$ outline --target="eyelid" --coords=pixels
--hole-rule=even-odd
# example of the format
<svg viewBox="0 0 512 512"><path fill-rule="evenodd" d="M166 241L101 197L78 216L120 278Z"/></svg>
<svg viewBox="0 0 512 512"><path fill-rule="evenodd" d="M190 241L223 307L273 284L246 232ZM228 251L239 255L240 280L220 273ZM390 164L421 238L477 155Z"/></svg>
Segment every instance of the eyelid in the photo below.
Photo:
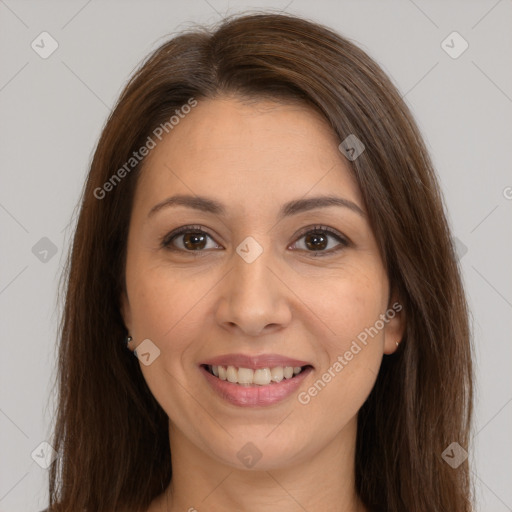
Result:
<svg viewBox="0 0 512 512"><path fill-rule="evenodd" d="M308 226L301 229L298 233L294 235L295 240L294 244L300 238L309 233L318 231L325 232L336 238L341 242L345 243L347 245L351 243L348 238L340 232L333 228L323 225L314 225L312 226Z"/></svg>
<svg viewBox="0 0 512 512"><path fill-rule="evenodd" d="M184 225L166 234L160 238L160 246L166 249L170 250L174 250L191 253L202 252L205 251L184 251L178 248L172 246L171 242L175 238L185 233L196 231L204 232L208 236L214 241L214 238L203 225Z"/></svg>
<svg viewBox="0 0 512 512"><path fill-rule="evenodd" d="M294 242L290 245L295 245L301 238L307 234L319 231L324 232L337 239L342 247L328 250L329 251L304 251L307 253L318 256L333 254L342 248L348 247L351 243L347 237L333 228L323 225L311 225L303 228L294 235ZM218 245L219 245L205 227L201 225L184 225L164 235L160 240L160 246L165 249L174 251L183 252L197 256L201 253L207 252L206 250L192 251L188 251L172 246L173 239L185 233L196 231L202 232L212 239Z"/></svg>
<svg viewBox="0 0 512 512"><path fill-rule="evenodd" d="M294 241L291 245L297 244L299 240L309 233L322 232L338 240L337 246L328 250L311 251L303 250L299 250L300 253L304 253L309 257L328 257L332 255L335 255L352 245L351 241L344 235L337 230L324 225L316 225L303 228L294 236Z"/></svg>

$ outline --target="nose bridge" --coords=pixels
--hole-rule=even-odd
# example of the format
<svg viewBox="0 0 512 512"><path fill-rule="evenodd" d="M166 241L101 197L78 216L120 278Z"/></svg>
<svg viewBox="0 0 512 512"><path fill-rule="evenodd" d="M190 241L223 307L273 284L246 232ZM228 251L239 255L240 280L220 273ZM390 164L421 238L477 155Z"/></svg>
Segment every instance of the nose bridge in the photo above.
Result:
<svg viewBox="0 0 512 512"><path fill-rule="evenodd" d="M276 278L268 267L272 267L272 252L268 243L258 242L254 237L247 237L236 249L236 254L233 259L232 280L230 293L237 295L239 299L247 298L255 301L268 300L268 295L272 293L276 283L271 283ZM263 290L266 294L261 294Z"/></svg>
<svg viewBox="0 0 512 512"><path fill-rule="evenodd" d="M274 256L271 249L263 246L252 237L248 237L236 248L236 252L233 256L232 268L223 290L222 305L219 309L219 321L232 325L235 324L241 329L248 333L257 334L268 325L283 324L289 321L289 311L284 294L286 289L276 275Z"/></svg>

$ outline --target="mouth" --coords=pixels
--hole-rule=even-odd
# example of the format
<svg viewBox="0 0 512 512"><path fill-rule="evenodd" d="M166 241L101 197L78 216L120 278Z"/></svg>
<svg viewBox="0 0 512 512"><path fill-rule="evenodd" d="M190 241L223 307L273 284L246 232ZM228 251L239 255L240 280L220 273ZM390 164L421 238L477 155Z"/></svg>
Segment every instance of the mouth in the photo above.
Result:
<svg viewBox="0 0 512 512"><path fill-rule="evenodd" d="M298 366L276 366L252 369L254 368L239 367L231 365L226 366L222 365L210 365L204 364L200 366L205 369L210 375L222 381L226 381L233 384L245 387L255 387L272 385L276 385L284 381L290 381L296 378L307 370L314 368L310 365Z"/></svg>

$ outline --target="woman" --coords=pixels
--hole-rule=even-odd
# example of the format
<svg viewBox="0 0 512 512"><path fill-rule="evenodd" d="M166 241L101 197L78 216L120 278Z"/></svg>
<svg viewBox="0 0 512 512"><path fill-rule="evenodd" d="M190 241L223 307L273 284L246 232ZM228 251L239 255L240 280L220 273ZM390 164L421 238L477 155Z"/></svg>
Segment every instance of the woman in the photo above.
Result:
<svg viewBox="0 0 512 512"><path fill-rule="evenodd" d="M256 14L227 19L213 33L203 29L177 36L154 51L126 86L101 135L86 184L68 269L66 304L61 328L58 409L53 445L61 454L50 472L50 511L78 511L276 510L397 511L470 511L472 493L468 461L459 455L468 449L472 412L472 361L466 302L437 180L416 124L394 86L376 63L358 47L329 29L290 15Z"/></svg>

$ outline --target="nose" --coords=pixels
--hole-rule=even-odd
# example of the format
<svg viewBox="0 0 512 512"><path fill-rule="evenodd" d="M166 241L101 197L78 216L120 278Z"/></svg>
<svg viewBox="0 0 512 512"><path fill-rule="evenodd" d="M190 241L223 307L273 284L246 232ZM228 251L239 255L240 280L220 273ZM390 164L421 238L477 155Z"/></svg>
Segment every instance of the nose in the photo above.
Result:
<svg viewBox="0 0 512 512"><path fill-rule="evenodd" d="M290 296L291 292L282 279L269 251L265 251L255 260L249 263L236 253L233 258L232 268L219 285L219 300L216 311L216 317L218 324L234 333L237 331L248 336L257 336L277 331L286 327L291 319Z"/></svg>

